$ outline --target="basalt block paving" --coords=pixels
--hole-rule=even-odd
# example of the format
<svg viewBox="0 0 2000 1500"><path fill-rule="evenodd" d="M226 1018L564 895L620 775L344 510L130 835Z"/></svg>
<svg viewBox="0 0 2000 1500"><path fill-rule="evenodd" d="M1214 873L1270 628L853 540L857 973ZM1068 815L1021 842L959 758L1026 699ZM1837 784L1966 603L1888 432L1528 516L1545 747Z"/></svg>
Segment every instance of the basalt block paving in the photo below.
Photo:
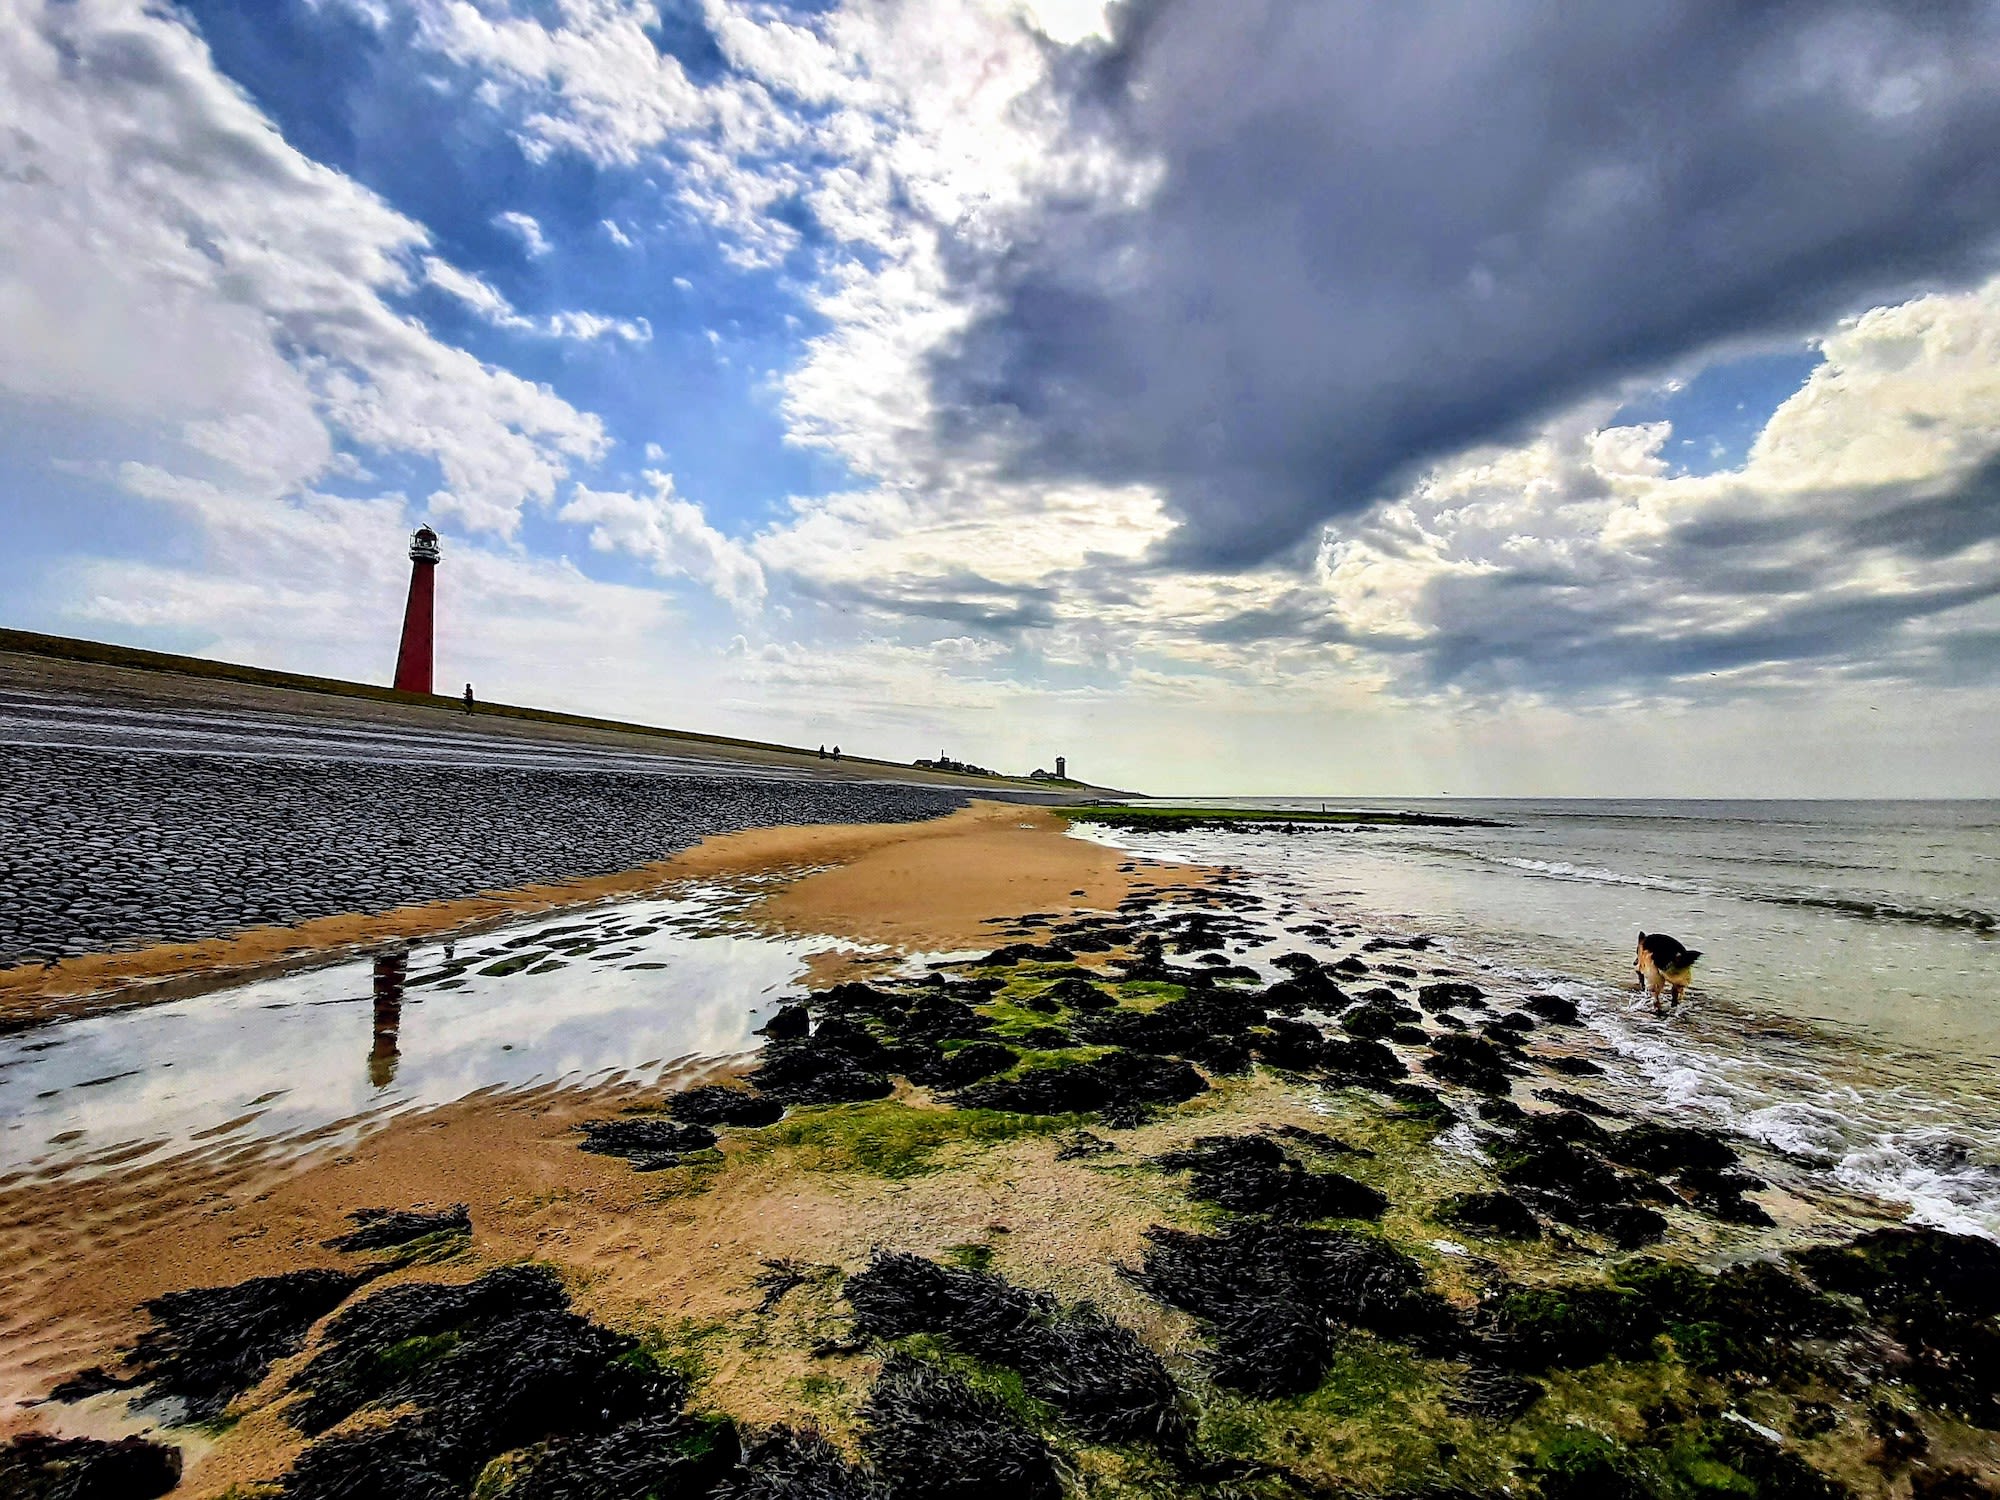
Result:
<svg viewBox="0 0 2000 1500"><path fill-rule="evenodd" d="M296 761L9 746L0 751L0 932L0 966L51 959L143 943L195 941L262 925L288 925L318 917L468 897L488 891L616 873L667 857L708 837L747 828L826 823L895 823L938 817L966 805L967 793L945 788L713 775L666 776L614 771Z"/></svg>

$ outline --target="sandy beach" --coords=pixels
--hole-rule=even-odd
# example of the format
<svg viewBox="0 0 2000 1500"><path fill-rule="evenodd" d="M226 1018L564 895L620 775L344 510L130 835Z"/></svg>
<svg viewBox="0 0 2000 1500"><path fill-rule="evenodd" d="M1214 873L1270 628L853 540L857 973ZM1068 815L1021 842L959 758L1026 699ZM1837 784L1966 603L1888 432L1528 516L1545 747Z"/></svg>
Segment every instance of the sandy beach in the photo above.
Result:
<svg viewBox="0 0 2000 1500"><path fill-rule="evenodd" d="M636 1462L761 1495L873 1495L905 1451L958 1452L1015 1476L969 1493L1120 1495L1494 1494L1598 1495L1621 1474L1706 1475L1719 1487L1630 1493L1906 1496L1913 1476L1991 1473L2000 1455L1980 1384L1982 1326L1928 1323L1909 1299L1921 1281L1976 1286L1990 1245L1897 1229L1893 1211L1827 1194L1794 1169L1696 1128L1652 1126L1596 1093L1595 1039L1559 997L1510 992L1414 938L1362 928L1260 893L1228 869L1156 862L1076 836L1050 811L987 802L927 823L737 832L626 875L9 973L8 1015L54 1037L306 983L293 966L408 946L407 1070L454 984L575 986L660 980L657 1005L678 1004L674 962L635 959L672 904L706 893L688 943L779 944L799 982L753 1004L768 1039L630 1074L495 1088L281 1139L236 1120L173 1148L23 1167L0 1179L0 1241L12 1269L0 1334L1 1431L163 1443L182 1467L176 1496L316 1495L417 1492L404 1437L450 1456L452 1484L537 1495L565 1465ZM456 1348L540 1349L517 1377L557 1412L499 1417ZM414 1216L366 1248L330 1245L384 1208ZM396 1331L367 1335L369 1299L401 1297ZM580 1380L608 1404L565 1416L557 1392ZM1919 1408L1921 1449L1881 1432Z"/></svg>

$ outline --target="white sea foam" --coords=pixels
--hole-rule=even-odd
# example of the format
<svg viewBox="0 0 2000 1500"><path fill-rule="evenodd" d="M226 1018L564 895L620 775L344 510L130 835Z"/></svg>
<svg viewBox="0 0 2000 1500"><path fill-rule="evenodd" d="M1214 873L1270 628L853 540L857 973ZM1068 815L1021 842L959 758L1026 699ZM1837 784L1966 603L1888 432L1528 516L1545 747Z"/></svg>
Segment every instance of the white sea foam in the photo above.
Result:
<svg viewBox="0 0 2000 1500"><path fill-rule="evenodd" d="M2000 1241L2000 1123L1980 1123L1957 1101L1925 1090L1899 1058L1857 1058L1842 1039L1802 1024L1777 1030L1715 1009L1687 1021L1658 1017L1631 992L1512 957L1509 935L1485 930L1438 934L1426 924L1437 940L1434 955L1475 971L1496 990L1553 992L1577 1003L1606 1074L1604 1081L1633 1112L1711 1125L1776 1153L1808 1189L1812 1182L1903 1207L1909 1221ZM1421 918L1391 918L1355 907L1348 847L1330 844L1322 857L1305 840L1222 833L1159 835L1079 828L1081 837L1161 858L1234 864L1293 912L1281 921L1294 925L1307 913L1367 925L1372 932L1411 931ZM1694 890L1696 883L1508 855L1486 861L1534 875L1660 890ZM1463 1125L1439 1136L1445 1150L1477 1150L1475 1133ZM1273 943L1298 941L1274 931Z"/></svg>

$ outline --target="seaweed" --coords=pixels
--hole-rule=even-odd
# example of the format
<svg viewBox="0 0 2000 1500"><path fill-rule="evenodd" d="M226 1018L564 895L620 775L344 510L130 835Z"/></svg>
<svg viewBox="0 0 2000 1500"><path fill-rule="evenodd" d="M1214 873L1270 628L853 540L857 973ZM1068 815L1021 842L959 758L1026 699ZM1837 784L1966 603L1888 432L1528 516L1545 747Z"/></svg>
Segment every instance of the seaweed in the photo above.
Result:
<svg viewBox="0 0 2000 1500"><path fill-rule="evenodd" d="M1434 1076L1485 1093L1505 1096L1511 1089L1510 1074L1518 1069L1518 1064L1504 1051L1483 1037L1459 1033L1444 1033L1432 1038L1431 1055L1424 1060L1423 1067Z"/></svg>
<svg viewBox="0 0 2000 1500"><path fill-rule="evenodd" d="M970 1042L952 1052L939 1055L937 1059L906 1073L911 1081L934 1087L959 1088L1012 1068L1019 1060L1020 1054L1011 1047L995 1042L981 1040Z"/></svg>
<svg viewBox="0 0 2000 1500"><path fill-rule="evenodd" d="M1518 1199L1507 1193L1496 1191L1459 1195L1444 1201L1436 1210L1436 1216L1440 1221L1471 1232L1493 1238L1528 1241L1541 1239L1542 1227L1530 1209Z"/></svg>
<svg viewBox="0 0 2000 1500"><path fill-rule="evenodd" d="M1715 1131L1643 1121L1607 1138L1599 1148L1607 1157L1626 1165L1652 1172L1675 1172L1690 1168L1715 1172L1737 1164L1740 1155Z"/></svg>
<svg viewBox="0 0 2000 1500"><path fill-rule="evenodd" d="M1325 1375L1335 1345L1314 1332L1310 1320L1364 1329L1441 1353L1458 1348L1465 1332L1446 1302L1424 1286L1421 1266L1382 1240L1349 1231L1305 1228L1252 1219L1210 1236L1156 1225L1148 1229L1142 1267L1125 1271L1148 1294L1203 1321L1218 1344L1211 1364L1217 1378L1252 1393L1296 1393L1314 1389Z"/></svg>
<svg viewBox="0 0 2000 1500"><path fill-rule="evenodd" d="M1580 1012L1575 1002L1554 994L1541 993L1527 996L1521 1003L1524 1009L1531 1012L1543 1021L1553 1025L1574 1026L1581 1024Z"/></svg>
<svg viewBox="0 0 2000 1500"><path fill-rule="evenodd" d="M746 1090L720 1085L703 1085L672 1094L664 1100L663 1108L670 1118L685 1123L706 1126L729 1125L754 1128L773 1124L784 1115L783 1103Z"/></svg>
<svg viewBox="0 0 2000 1500"><path fill-rule="evenodd" d="M1418 1003L1425 1011L1443 1011L1484 999L1484 992L1477 985L1460 981L1425 984L1418 989Z"/></svg>
<svg viewBox="0 0 2000 1500"><path fill-rule="evenodd" d="M1793 1260L1818 1286L1857 1297L1893 1333L1908 1357L1903 1377L1930 1402L1988 1430L2000 1430L2000 1270L2000 1244L1934 1229L1898 1228L1871 1231L1842 1246L1818 1247L1793 1254Z"/></svg>
<svg viewBox="0 0 2000 1500"><path fill-rule="evenodd" d="M1370 1080L1389 1080L1407 1077L1408 1068L1392 1050L1379 1041L1363 1039L1327 1039L1321 1054L1322 1070L1337 1079L1347 1077Z"/></svg>
<svg viewBox="0 0 2000 1500"><path fill-rule="evenodd" d="M581 1148L585 1152L626 1158L637 1171L654 1171L681 1165L687 1155L714 1147L717 1136L709 1127L665 1119L644 1117L580 1122L577 1128L587 1136Z"/></svg>
<svg viewBox="0 0 2000 1500"><path fill-rule="evenodd" d="M1128 1106L1181 1103L1206 1091L1208 1085L1188 1062L1121 1050L1085 1062L1029 1070L1016 1076L979 1083L957 1091L949 1099L956 1107L988 1109L1035 1115L1056 1115L1102 1111L1116 1103Z"/></svg>
<svg viewBox="0 0 2000 1500"><path fill-rule="evenodd" d="M88 1438L63 1438L41 1433L28 1433L0 1443L0 1493L17 1500L153 1500L173 1489L182 1477L181 1450L134 1436L111 1442Z"/></svg>
<svg viewBox="0 0 2000 1500"><path fill-rule="evenodd" d="M761 1434L744 1449L741 1469L717 1491L724 1500L889 1500L888 1488L870 1469L852 1463L815 1428L796 1429L780 1426Z"/></svg>
<svg viewBox="0 0 2000 1500"><path fill-rule="evenodd" d="M286 1413L291 1424L308 1435L317 1434L392 1388L416 1361L454 1346L459 1336L520 1312L566 1309L569 1298L553 1271L538 1265L501 1266L471 1282L458 1284L408 1283L382 1290L340 1311L327 1325L319 1352L289 1381L289 1389L307 1394Z"/></svg>
<svg viewBox="0 0 2000 1500"><path fill-rule="evenodd" d="M748 1075L748 1082L766 1096L788 1105L854 1102L884 1097L893 1092L893 1084L884 1073L869 1069L846 1052L833 1047L819 1045L817 1037L788 1042L767 1048L761 1065Z"/></svg>
<svg viewBox="0 0 2000 1500"><path fill-rule="evenodd" d="M316 1435L361 1410L413 1406L415 1411L390 1423L323 1436L304 1450L283 1483L292 1500L341 1500L372 1495L460 1496L494 1455L546 1443L521 1480L531 1495L610 1493L584 1485L583 1475L680 1459L684 1473L718 1474L734 1456L727 1428L689 1423L682 1416L688 1383L644 1357L637 1342L569 1311L560 1283L546 1269L504 1267L463 1286L411 1283L386 1290L345 1311L328 1326L323 1349L292 1382L306 1396L285 1414L299 1430ZM664 1453L651 1440L670 1434Z"/></svg>
<svg viewBox="0 0 2000 1500"><path fill-rule="evenodd" d="M235 1397L255 1386L274 1363L299 1351L311 1326L369 1278L370 1273L312 1269L253 1279L231 1286L191 1289L169 1293L141 1304L153 1321L129 1352L136 1383L150 1384L153 1396L180 1398L191 1422L217 1419Z"/></svg>
<svg viewBox="0 0 2000 1500"><path fill-rule="evenodd" d="M1083 1432L1101 1441L1151 1441L1179 1449L1186 1441L1186 1426L1178 1406L1178 1393L1161 1360L1129 1330L1089 1308L1063 1313L1048 1295L1024 1290L987 1271L953 1269L908 1253L877 1251L868 1268L849 1279L846 1291L861 1333L887 1341L927 1333L960 1353L1018 1371L1028 1392L1050 1403Z"/></svg>
<svg viewBox="0 0 2000 1500"><path fill-rule="evenodd" d="M801 1004L793 1003L782 1006L757 1032L772 1041L795 1040L806 1036L811 1028L808 1009Z"/></svg>
<svg viewBox="0 0 2000 1500"><path fill-rule="evenodd" d="M1327 1065L1330 1053L1330 1043L1317 1027L1307 1022L1274 1015L1267 1022L1267 1036L1258 1042L1256 1050L1262 1061L1274 1067L1299 1072L1308 1072Z"/></svg>
<svg viewBox="0 0 2000 1500"><path fill-rule="evenodd" d="M1114 997L1095 984L1072 976L1057 982L1041 992L1036 998L1050 1000L1077 1011L1098 1011L1110 1009L1117 1003Z"/></svg>
<svg viewBox="0 0 2000 1500"><path fill-rule="evenodd" d="M1191 1172L1190 1196L1237 1213L1262 1214L1293 1222L1331 1218L1378 1218L1389 1202L1381 1192L1342 1173L1310 1171L1297 1156L1266 1135L1199 1137L1191 1146L1159 1156L1156 1163L1167 1170Z"/></svg>
<svg viewBox="0 0 2000 1500"><path fill-rule="evenodd" d="M863 1451L888 1481L898 1500L1058 1500L1061 1491L1052 1451L1001 1402L945 1366L898 1353L887 1359L864 1407Z"/></svg>
<svg viewBox="0 0 2000 1500"><path fill-rule="evenodd" d="M509 1500L637 1500L643 1496L707 1495L738 1466L740 1448L735 1429L727 1419L696 1419L683 1416L646 1416L603 1432L558 1436L530 1460L522 1473L499 1492Z"/></svg>
<svg viewBox="0 0 2000 1500"><path fill-rule="evenodd" d="M470 1234L472 1227L468 1207L462 1203L433 1213L393 1210L383 1207L357 1209L347 1216L358 1228L348 1233L322 1241L323 1247L345 1252L354 1252L399 1247L429 1236L441 1234Z"/></svg>
<svg viewBox="0 0 2000 1500"><path fill-rule="evenodd" d="M1579 1368L1611 1359L1633 1360L1646 1357L1665 1324L1650 1299L1626 1287L1587 1284L1549 1287L1506 1286L1494 1294L1482 1308L1483 1329L1489 1347L1501 1361L1520 1370L1541 1371L1554 1367Z"/></svg>

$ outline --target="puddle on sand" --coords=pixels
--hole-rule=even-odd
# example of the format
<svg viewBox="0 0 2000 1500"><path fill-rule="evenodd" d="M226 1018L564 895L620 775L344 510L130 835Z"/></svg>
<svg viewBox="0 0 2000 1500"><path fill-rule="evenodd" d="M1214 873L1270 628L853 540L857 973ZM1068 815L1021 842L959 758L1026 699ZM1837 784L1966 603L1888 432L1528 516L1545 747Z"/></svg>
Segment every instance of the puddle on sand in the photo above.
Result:
<svg viewBox="0 0 2000 1500"><path fill-rule="evenodd" d="M739 1054L804 971L805 955L821 944L753 935L730 925L733 897L626 902L499 929L453 944L429 943L145 1008L86 1018L0 1040L0 1184L122 1168L183 1153L295 1148L339 1141L390 1114L450 1102L484 1090L567 1082L650 1081L678 1061Z"/></svg>

